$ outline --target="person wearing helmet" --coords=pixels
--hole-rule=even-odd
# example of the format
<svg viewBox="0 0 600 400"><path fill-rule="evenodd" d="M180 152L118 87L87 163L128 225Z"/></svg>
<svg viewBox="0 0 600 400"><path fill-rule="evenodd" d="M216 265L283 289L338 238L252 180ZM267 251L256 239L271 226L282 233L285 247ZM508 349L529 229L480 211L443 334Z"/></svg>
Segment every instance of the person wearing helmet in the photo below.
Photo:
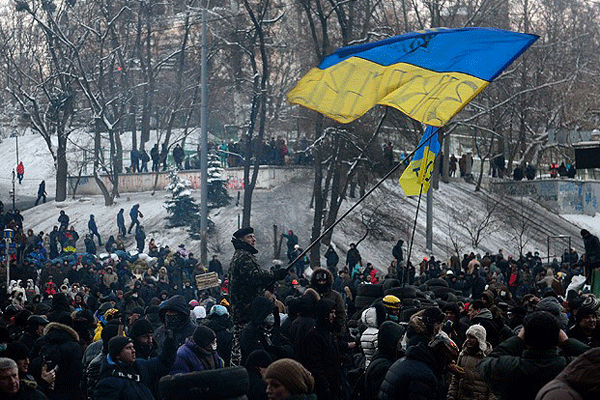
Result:
<svg viewBox="0 0 600 400"><path fill-rule="evenodd" d="M440 332L428 343L420 342L416 345L407 347L406 356L394 362L389 369L381 386L379 394L379 400L389 400L401 398L446 399L446 390L445 373L458 356L459 350L456 345L444 332Z"/></svg>
<svg viewBox="0 0 600 400"><path fill-rule="evenodd" d="M393 295L386 295L382 300L382 304L384 305L387 315L387 319L395 322L399 322L399 315L402 307L401 302L399 298Z"/></svg>

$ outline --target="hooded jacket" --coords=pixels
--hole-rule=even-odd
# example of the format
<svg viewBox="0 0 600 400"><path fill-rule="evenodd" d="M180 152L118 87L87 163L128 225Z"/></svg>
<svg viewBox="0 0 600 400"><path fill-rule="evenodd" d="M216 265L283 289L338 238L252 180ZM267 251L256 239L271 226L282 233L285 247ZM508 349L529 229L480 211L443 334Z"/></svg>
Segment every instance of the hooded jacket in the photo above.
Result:
<svg viewBox="0 0 600 400"><path fill-rule="evenodd" d="M241 360L241 364L244 365L248 357L254 350L264 350L268 352L274 360L280 358L292 356L292 347L288 340L283 337L279 331L279 325L280 323L279 314L276 307L270 300L263 296L259 296L253 300L251 307L251 322L247 324L240 336ZM269 315L273 315L273 326L268 335L262 327L264 321Z"/></svg>
<svg viewBox="0 0 600 400"><path fill-rule="evenodd" d="M347 316L344 301L340 293L332 289L333 281L333 276L330 271L325 268L318 268L314 270L310 280L310 287L314 289L318 292L322 299L327 299L335 303L337 331L337 333L341 333L345 332L346 326L346 322ZM316 277L318 274L324 272L327 277L326 284L322 286L318 284Z"/></svg>
<svg viewBox="0 0 600 400"><path fill-rule="evenodd" d="M365 400L376 400L382 383L388 370L393 363L403 355L403 352L400 343L405 330L402 326L392 321L387 321L380 325L378 333L378 348L365 372Z"/></svg>
<svg viewBox="0 0 600 400"><path fill-rule="evenodd" d="M440 400L445 399L444 386L444 381L442 371L437 365L436 359L433 353L427 344L420 343L416 345L409 347L406 352L406 356L392 364L387 373L380 389L379 400L391 400L403 398L410 399L423 399Z"/></svg>
<svg viewBox="0 0 600 400"><path fill-rule="evenodd" d="M166 336L167 330L165 323L165 317L167 310L175 311L185 317L181 326L176 327L172 327L175 341L178 347L184 343L186 338L190 337L193 333L196 325L190 318L189 308L183 296L179 295L175 295L167 300L159 306L158 314L162 325L155 330L153 335L159 349L162 348Z"/></svg>
<svg viewBox="0 0 600 400"><path fill-rule="evenodd" d="M315 327L311 329L302 337L298 339L299 343L296 355L296 359L304 365L312 374L315 379L315 392L319 399L337 400L341 398L341 360L338 341L334 332L336 327L334 323L329 323L328 316L331 310L335 307L335 303L327 299L321 299L316 306L317 317Z"/></svg>
<svg viewBox="0 0 600 400"><path fill-rule="evenodd" d="M83 373L82 357L82 353L77 332L69 326L55 322L51 322L45 327L43 336L35 343L30 355L32 372L37 381L41 378L41 369L43 363L50 363L48 370L58 366L54 386L54 390L50 395L50 399L64 399L68 398L77 399L81 395L81 391L78 385L72 383L80 381Z"/></svg>
<svg viewBox="0 0 600 400"><path fill-rule="evenodd" d="M378 346L378 335L379 327L384 320L385 322L385 310L381 304L376 304L375 306L365 309L361 315L361 322L368 327L366 328L361 335L360 340L362 350L365 356L365 368L368 366Z"/></svg>
<svg viewBox="0 0 600 400"><path fill-rule="evenodd" d="M508 400L532 399L541 388L561 372L571 360L571 356L578 356L590 348L575 339L569 338L560 346L565 355L559 354L555 348L541 350L526 348L523 340L516 336L504 341L491 352L489 356L482 359L477 366L479 374L494 393L499 395L499 399Z"/></svg>
<svg viewBox="0 0 600 400"><path fill-rule="evenodd" d="M447 400L487 400L495 398L477 371L476 364L493 350L491 346L488 342L480 343L479 346L483 346L486 351L482 351L479 347L473 349L469 348L465 345L458 358L457 365L464 369L464 373L460 376L452 375L448 392Z"/></svg>
<svg viewBox="0 0 600 400"><path fill-rule="evenodd" d="M575 359L553 380L546 384L537 394L535 400L579 400L596 399L600 398L600 348L593 348Z"/></svg>

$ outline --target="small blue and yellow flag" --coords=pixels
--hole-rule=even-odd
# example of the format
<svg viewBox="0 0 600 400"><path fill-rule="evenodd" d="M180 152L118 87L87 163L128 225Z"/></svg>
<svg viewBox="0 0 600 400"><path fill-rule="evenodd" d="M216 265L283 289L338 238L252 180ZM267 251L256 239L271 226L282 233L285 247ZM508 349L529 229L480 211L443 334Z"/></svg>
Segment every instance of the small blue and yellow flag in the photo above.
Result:
<svg viewBox="0 0 600 400"><path fill-rule="evenodd" d="M430 126L427 126L419 143L418 148L413 157L412 160L403 173L399 180L399 182L406 196L414 196L423 193L427 193L429 188L434 166L435 159L441 148L439 141L438 132L439 128Z"/></svg>
<svg viewBox="0 0 600 400"><path fill-rule="evenodd" d="M312 68L287 95L289 101L317 111L341 123L349 123L364 114L376 104L388 105L425 124L439 127L443 126L535 41L539 36L489 28L470 28L454 29L439 28L410 33L371 43L342 48L324 59L317 68Z"/></svg>

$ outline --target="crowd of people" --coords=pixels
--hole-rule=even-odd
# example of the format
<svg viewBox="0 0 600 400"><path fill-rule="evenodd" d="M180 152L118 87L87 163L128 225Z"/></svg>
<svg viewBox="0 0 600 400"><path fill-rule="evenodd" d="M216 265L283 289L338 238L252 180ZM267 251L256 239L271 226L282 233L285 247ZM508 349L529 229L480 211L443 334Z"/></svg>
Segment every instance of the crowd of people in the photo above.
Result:
<svg viewBox="0 0 600 400"><path fill-rule="evenodd" d="M170 394L199 384L198 393L210 393L209 386L232 378L228 391L241 390L230 398L246 395L249 400L268 399L368 400L375 399L560 399L568 391L575 398L595 398L598 394L600 329L597 325L600 302L593 292L600 261L600 244L597 237L582 229L585 255L567 248L561 259L545 264L536 252L515 257L496 254L453 256L445 263L428 256L415 266L403 257L403 240L396 242L387 267L375 268L352 242L342 262L334 244L327 248L324 267L311 266L292 230L286 233L288 261L300 261L300 266L262 268L256 260L257 247L253 228L247 227L234 232L232 241L235 252L226 273L216 254L205 269L182 244L175 249L150 243L134 252L125 250L122 238L141 227L139 204L131 209L127 228L123 209L119 210L117 240L109 236L105 255L96 254L94 238L102 247L102 240L91 214L85 254L73 252L79 235L71 228L68 215L62 210L55 230L50 234L23 233L23 220L13 213L2 220L15 230L15 247L10 271L12 280L3 299L0 326L0 394L7 399L137 399L170 398ZM218 284L198 290L195 277L212 271L219 277ZM161 382L170 379L170 391L161 390ZM248 380L232 379L241 369ZM203 381L198 373L218 373Z"/></svg>

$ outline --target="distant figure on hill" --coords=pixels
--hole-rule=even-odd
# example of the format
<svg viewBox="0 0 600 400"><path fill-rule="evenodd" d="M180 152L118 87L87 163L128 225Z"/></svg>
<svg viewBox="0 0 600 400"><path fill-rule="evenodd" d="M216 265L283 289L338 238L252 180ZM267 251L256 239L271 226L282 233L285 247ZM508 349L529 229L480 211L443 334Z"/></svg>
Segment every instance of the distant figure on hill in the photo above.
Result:
<svg viewBox="0 0 600 400"><path fill-rule="evenodd" d="M129 216L130 214L131 222L130 226L127 233L131 234L132 227L135 225L139 226L139 222L138 217L143 218L142 214L139 210L139 204L135 204L130 211Z"/></svg>
<svg viewBox="0 0 600 400"><path fill-rule="evenodd" d="M60 222L60 227L64 228L66 230L67 226L68 228L70 218L69 217L65 212L64 210L61 210L60 213L58 220L59 224Z"/></svg>
<svg viewBox="0 0 600 400"><path fill-rule="evenodd" d="M159 166L160 156L158 148L158 143L156 143L153 147L150 152L150 156L152 160L152 171L154 172L158 172Z"/></svg>
<svg viewBox="0 0 600 400"><path fill-rule="evenodd" d="M121 208L118 213L117 216L117 220L118 232L124 237L126 236L127 230L125 224L124 214L124 210L125 209Z"/></svg>
<svg viewBox="0 0 600 400"><path fill-rule="evenodd" d="M16 169L17 175L18 181L19 179L19 184L22 184L22 182L24 174L24 166L22 160L18 165Z"/></svg>
<svg viewBox="0 0 600 400"><path fill-rule="evenodd" d="M95 219L93 214L91 214L88 222L88 226L92 239L95 235L98 239L98 246L102 246L101 236L100 235L96 224Z"/></svg>
<svg viewBox="0 0 600 400"><path fill-rule="evenodd" d="M140 166L139 172L148 172L148 162L150 161L150 157L146 151L147 150L143 149L140 154L141 168Z"/></svg>
<svg viewBox="0 0 600 400"><path fill-rule="evenodd" d="M45 190L45 181L43 180L39 185L37 196L37 198L35 204L37 206L39 202L43 197L43 203L47 202L46 201L46 196L47 194Z"/></svg>

